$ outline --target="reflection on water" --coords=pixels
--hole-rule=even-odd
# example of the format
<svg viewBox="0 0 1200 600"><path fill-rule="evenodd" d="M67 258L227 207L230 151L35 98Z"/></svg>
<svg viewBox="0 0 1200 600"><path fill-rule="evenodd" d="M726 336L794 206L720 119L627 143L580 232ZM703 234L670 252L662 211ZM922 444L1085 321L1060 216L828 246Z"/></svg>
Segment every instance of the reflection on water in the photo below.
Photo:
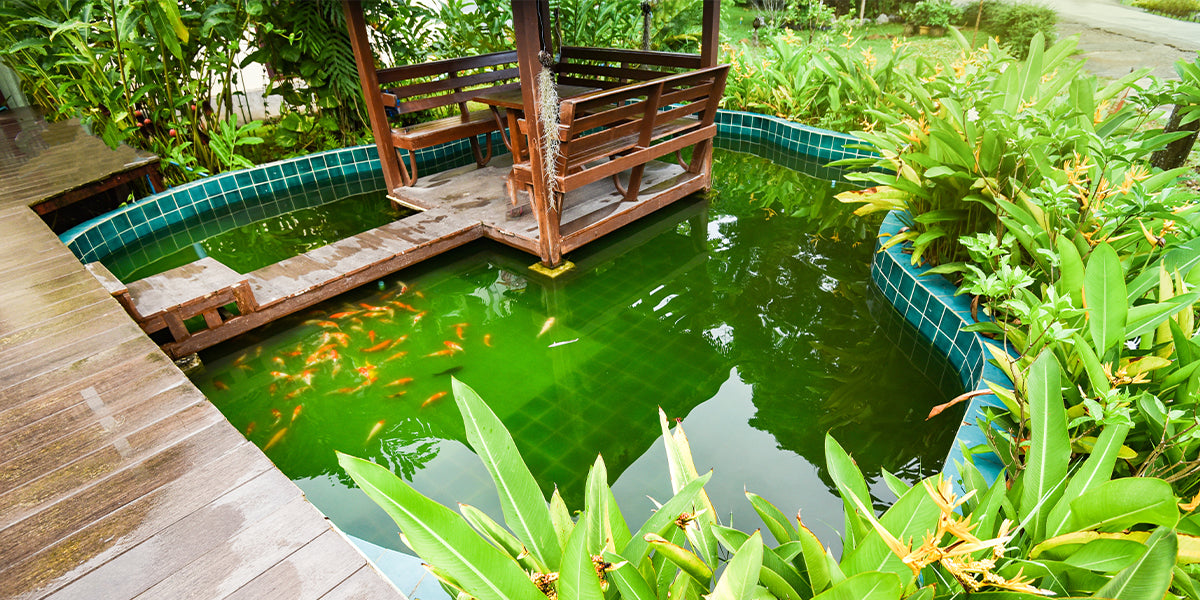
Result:
<svg viewBox="0 0 1200 600"><path fill-rule="evenodd" d="M198 385L334 522L353 535L400 549L392 522L355 489L336 464L334 449L384 463L439 502L472 504L499 518L500 511L487 473L465 445L460 418L447 392L451 373L475 388L511 430L518 447L548 494L556 486L573 509L581 508L584 478L597 453L602 453L627 520L639 524L654 506L646 495L664 501L671 495L655 410L659 407L686 426L699 469L716 471L708 490L723 519L746 529L760 526L742 490L758 492L792 515L798 510L824 542L837 548L842 508L823 466L823 438L829 430L849 449L883 501L886 488L874 484L882 466L910 481L936 471L951 442L959 413L924 422L927 411L959 390L940 358L922 374L884 333L901 330L869 285L873 226L853 220L831 196L838 186L747 154L719 150L715 157L713 197L687 201L572 256L576 271L550 282L528 272L529 256L485 242L465 248L207 352Z"/></svg>

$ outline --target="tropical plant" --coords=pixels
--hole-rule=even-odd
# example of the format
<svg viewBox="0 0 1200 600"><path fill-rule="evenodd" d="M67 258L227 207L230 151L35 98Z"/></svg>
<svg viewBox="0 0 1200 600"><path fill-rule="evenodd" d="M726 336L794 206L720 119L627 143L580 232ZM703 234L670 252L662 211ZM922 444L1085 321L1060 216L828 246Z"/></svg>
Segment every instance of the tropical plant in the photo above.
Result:
<svg viewBox="0 0 1200 600"><path fill-rule="evenodd" d="M766 58L727 46L724 51L732 67L722 102L724 108L765 113L795 121L841 130L869 125L872 109L902 98L915 83L910 73L898 65L907 59L907 46L896 44L884 55L876 56L871 49L859 49L856 38L847 35L842 45L832 43L836 37L823 37L815 43L805 43L794 34L785 31L769 39L769 51Z"/></svg>
<svg viewBox="0 0 1200 600"><path fill-rule="evenodd" d="M1000 44L1020 59L1026 58L1034 35L1041 33L1046 45L1052 44L1056 38L1057 13L1050 7L1026 1L992 0L984 0L979 6L978 13L971 15L979 21L980 28L1000 38Z"/></svg>
<svg viewBox="0 0 1200 600"><path fill-rule="evenodd" d="M921 0L909 8L906 14L910 22L917 25L933 27L948 27L960 18L960 11L948 0Z"/></svg>
<svg viewBox="0 0 1200 600"><path fill-rule="evenodd" d="M1195 587L1190 565L1200 559L1193 504L1179 508L1168 484L1156 478L1110 479L1127 428L1117 425L1104 428L1087 463L1074 473L1068 470L1069 451L1055 359L1047 352L1032 365L1028 378L1032 426L1028 467L1007 480L987 481L973 463L962 464L964 493L960 498L940 475L911 486L895 478L884 478L899 500L877 516L862 473L836 440L826 437L827 466L845 503L845 553L838 561L797 518L794 522L768 501L752 493L745 494L776 543L770 545L761 531L750 534L721 524L703 489L711 474L697 474L683 427L669 428L665 416L659 415L674 495L632 535L610 491L602 457L590 469L583 509L576 519L556 492L547 503L500 421L468 387L454 380L454 392L471 444L496 482L504 515L503 525L472 506L459 505L461 516L429 499L383 467L343 454L338 461L360 487L398 522L403 538L453 596L479 598L701 598L800 598L881 600L951 598L980 591L1008 590L1013 598L1045 593L1103 598L1161 598L1169 590L1183 595Z"/></svg>
<svg viewBox="0 0 1200 600"><path fill-rule="evenodd" d="M1164 132L1187 131L1191 134L1172 142L1152 156L1151 161L1155 166L1165 169L1171 169L1183 166L1200 133L1200 53L1191 63L1180 59L1173 65L1180 80L1167 83L1162 91L1162 103L1174 105Z"/></svg>

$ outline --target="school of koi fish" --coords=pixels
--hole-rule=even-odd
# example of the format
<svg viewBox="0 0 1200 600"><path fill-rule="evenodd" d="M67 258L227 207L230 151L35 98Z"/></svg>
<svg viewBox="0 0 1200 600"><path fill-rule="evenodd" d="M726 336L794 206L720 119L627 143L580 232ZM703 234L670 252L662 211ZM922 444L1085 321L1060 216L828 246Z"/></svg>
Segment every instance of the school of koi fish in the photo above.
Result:
<svg viewBox="0 0 1200 600"><path fill-rule="evenodd" d="M310 328L310 332L292 348L264 357L261 344L238 355L232 362L233 369L253 373L265 363L270 367L267 389L273 406L259 419L251 420L243 430L248 439L257 431L272 431L262 449L267 452L286 439L289 431L303 415L306 403L331 396L370 396L415 403L421 410L437 404L449 395L450 376L464 367L453 362L454 357L469 351L481 351L494 347L491 333L477 331L467 322L444 324L435 319L425 320L429 313L423 292L399 282L370 302L345 303L335 308L310 312L302 325ZM421 377L438 389L426 397L407 398L411 387ZM376 421L366 434L363 443L368 444L387 429L387 418ZM409 341L409 334L396 334L406 328L413 334L420 332L424 347ZM220 378L213 378L210 383L216 390L227 391L231 386ZM554 326L555 318L546 319L536 337L541 337ZM427 361L440 361L439 370L423 375L430 369ZM438 338L439 345L431 349L429 340ZM421 368L414 368L418 361L426 362Z"/></svg>

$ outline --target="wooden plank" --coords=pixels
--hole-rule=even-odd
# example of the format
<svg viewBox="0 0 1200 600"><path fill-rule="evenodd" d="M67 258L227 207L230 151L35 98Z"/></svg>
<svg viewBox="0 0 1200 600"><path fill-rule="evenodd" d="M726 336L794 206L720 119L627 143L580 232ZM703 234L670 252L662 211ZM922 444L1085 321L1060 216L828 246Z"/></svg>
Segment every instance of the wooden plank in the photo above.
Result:
<svg viewBox="0 0 1200 600"><path fill-rule="evenodd" d="M693 54L608 48L581 47L575 46L562 46L561 51L563 59L570 59L604 61L620 63L632 63L658 65L687 69L696 69L701 68L701 57Z"/></svg>
<svg viewBox="0 0 1200 600"><path fill-rule="evenodd" d="M706 187L706 182L702 176L692 175L687 177L680 183L665 191L657 193L648 200L630 204L626 210L580 230L564 236L564 248L569 252L612 232L677 200Z"/></svg>
<svg viewBox="0 0 1200 600"><path fill-rule="evenodd" d="M700 63L699 67L708 67L715 66L718 60L720 39L719 35L720 19L720 0L703 0L703 7Z"/></svg>
<svg viewBox="0 0 1200 600"><path fill-rule="evenodd" d="M70 494L72 490L100 480L131 462L145 459L178 441L178 431L198 429L224 419L219 412L205 402L204 396L190 386L180 386L138 404L140 410L132 409L122 416L130 419L126 425L115 418L105 419L46 445L43 452L29 453L6 463L0 469L0 505L6 506L0 528L28 516L40 506L54 502ZM53 463L47 464L47 457L54 457ZM156 410L155 403L164 405Z"/></svg>
<svg viewBox="0 0 1200 600"><path fill-rule="evenodd" d="M514 50L434 61L411 65L405 65L378 70L377 78L380 84L404 80L435 76L453 71L462 71L495 66L517 62L517 54Z"/></svg>
<svg viewBox="0 0 1200 600"><path fill-rule="evenodd" d="M397 99L397 103L402 99L416 97L431 94L443 93L490 84L518 78L517 68L509 68L461 76L451 79L441 79L389 88L387 93ZM482 91L478 89L474 91Z"/></svg>
<svg viewBox="0 0 1200 600"><path fill-rule="evenodd" d="M244 438L225 421L219 421L199 431L180 430L178 442L145 460L129 465L96 484L81 489L54 504L39 506L36 512L0 530L0 556L24 556L48 547L79 529L118 510L125 505L223 454L226 449L236 446ZM6 510L0 513L0 520L6 523L10 521ZM8 568L4 565L0 565L0 576Z"/></svg>
<svg viewBox="0 0 1200 600"><path fill-rule="evenodd" d="M249 442L243 442L209 464L193 470L169 484L126 505L109 516L91 524L41 552L20 558L0 579L0 596L40 598L53 592L50 598L92 600L100 593L109 598L132 598L207 552L228 543L229 538L298 496L300 491Z"/></svg>
<svg viewBox="0 0 1200 600"><path fill-rule="evenodd" d="M343 11L369 118L387 189L391 189L409 183L407 174L395 151L390 137L391 131L379 92L380 88L375 65L375 60L366 31L366 27L361 3L348 0L342 0Z"/></svg>
<svg viewBox="0 0 1200 600"><path fill-rule="evenodd" d="M221 598L233 593L261 573L331 528L317 510L302 497L298 497L230 538L228 543L205 554L166 578L138 596L139 600L175 600L186 597L200 597Z"/></svg>
<svg viewBox="0 0 1200 600"><path fill-rule="evenodd" d="M244 281L245 277L227 266L210 257L205 257L182 266L128 284L127 289L140 316L144 318L233 287Z"/></svg>
<svg viewBox="0 0 1200 600"><path fill-rule="evenodd" d="M293 598L318 598L333 590L347 578L368 564L365 558L356 551L346 551L351 542L331 528L227 597L227 600L289 600Z"/></svg>
<svg viewBox="0 0 1200 600"><path fill-rule="evenodd" d="M328 593L320 597L320 600L376 600L380 598L400 597L400 592L392 585L370 564L362 567Z"/></svg>
<svg viewBox="0 0 1200 600"><path fill-rule="evenodd" d="M70 321L64 318L55 323L55 327L37 327L35 331L23 330L19 346L9 346L0 356L0 380L12 377L12 381L18 381L74 361L99 351L108 346L122 343L134 337L143 336L141 330L121 311L87 311L92 319L83 324L75 323L73 327L57 327ZM55 335L64 335L59 340L53 341Z"/></svg>
<svg viewBox="0 0 1200 600"><path fill-rule="evenodd" d="M122 427L128 426L126 419L132 417L126 411L146 408L144 399L154 397L187 384L177 369L155 368L153 362L148 363L139 355L136 370L120 380L83 381L77 386L69 386L66 392L28 401L3 414L3 423L11 422L16 413L24 417L38 417L13 424L0 438L0 470L10 462L37 451L46 445L56 442L109 417L120 420L115 424Z"/></svg>

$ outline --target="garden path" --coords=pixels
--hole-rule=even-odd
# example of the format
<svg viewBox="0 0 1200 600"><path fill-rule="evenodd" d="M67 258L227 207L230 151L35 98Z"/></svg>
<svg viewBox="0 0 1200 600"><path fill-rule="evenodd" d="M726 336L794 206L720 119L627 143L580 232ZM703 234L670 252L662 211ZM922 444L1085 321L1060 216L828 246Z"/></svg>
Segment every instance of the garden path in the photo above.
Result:
<svg viewBox="0 0 1200 600"><path fill-rule="evenodd" d="M1172 63L1180 59L1193 60L1200 49L1200 23L1186 22L1156 15L1122 4L1117 0L1045 0L1045 4L1058 12L1060 24L1058 29L1061 36L1080 35L1080 58L1086 59L1086 70L1103 77L1118 78L1135 69L1149 66L1156 77L1177 79Z"/></svg>

